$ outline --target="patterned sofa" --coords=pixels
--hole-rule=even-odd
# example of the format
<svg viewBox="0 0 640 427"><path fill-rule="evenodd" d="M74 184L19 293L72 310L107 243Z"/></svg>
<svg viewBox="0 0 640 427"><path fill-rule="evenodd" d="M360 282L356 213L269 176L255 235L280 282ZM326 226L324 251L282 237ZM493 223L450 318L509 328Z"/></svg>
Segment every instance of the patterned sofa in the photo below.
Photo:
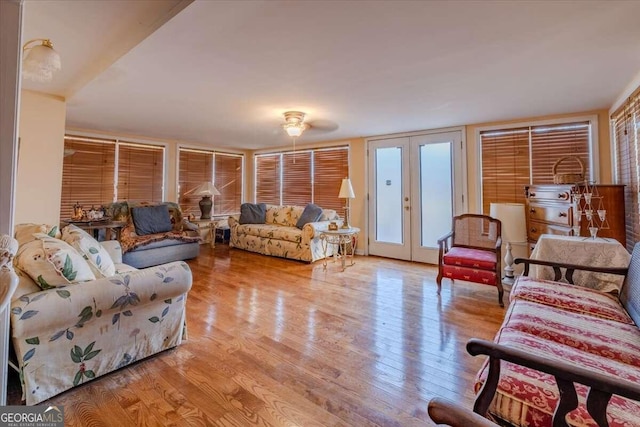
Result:
<svg viewBox="0 0 640 427"><path fill-rule="evenodd" d="M229 246L263 254L310 262L325 258L325 251L320 236L321 232L327 229L330 222L339 219L335 210L324 209L321 217L318 222L307 223L301 230L295 226L305 207L267 205L265 224L240 224L236 218L230 216L229 223L231 234ZM326 252L327 257L333 255L335 251L335 245L328 245Z"/></svg>
<svg viewBox="0 0 640 427"><path fill-rule="evenodd" d="M79 259L68 260L58 269L62 283L55 284L51 279L34 281L26 263L57 264L48 244L58 240L55 226L49 236L39 234L45 246L41 249L27 248L28 242L21 243L15 259L16 271L20 280L16 291L12 298L10 314L12 346L15 353L14 363L19 371L22 382L23 398L27 405L34 405L73 387L180 344L185 336L186 297L192 285L192 274L187 264L180 261L141 270L122 264L120 244L116 241L96 242L88 248L102 266L108 256L114 274L87 281L67 283L82 274Z"/></svg>
<svg viewBox="0 0 640 427"><path fill-rule="evenodd" d="M182 215L179 205L172 202L155 203L151 202L133 202L122 201L109 204L106 208L107 214L117 221L127 222L121 233L121 241L124 263L137 268L143 268L169 262L194 258L198 256L200 248L199 244L201 240L197 225L188 222ZM156 206L161 204L167 205L172 226L172 230L167 232L143 235L138 235L132 219L131 208Z"/></svg>
<svg viewBox="0 0 640 427"><path fill-rule="evenodd" d="M476 386L477 396L474 411L482 415L490 414L503 424L518 426L549 426L553 425L630 427L640 425L640 331L637 325L640 320L640 243L634 248L629 269L595 268L529 260L518 260L526 263L524 275L528 274L529 263L555 267L555 276L553 281L519 277L511 292L510 305L503 323L493 343L474 339L467 344L467 349L471 355L485 354L489 356L478 375ZM586 270L602 274L627 274L619 296L571 284L574 270ZM570 283L561 283L562 271L559 267L566 268L565 279Z"/></svg>

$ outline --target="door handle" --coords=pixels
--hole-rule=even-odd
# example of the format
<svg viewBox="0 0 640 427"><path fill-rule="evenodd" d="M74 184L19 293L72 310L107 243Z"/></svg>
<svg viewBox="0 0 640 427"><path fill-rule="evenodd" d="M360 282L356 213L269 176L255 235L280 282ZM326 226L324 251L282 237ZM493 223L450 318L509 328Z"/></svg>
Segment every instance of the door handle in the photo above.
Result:
<svg viewBox="0 0 640 427"><path fill-rule="evenodd" d="M407 205L403 208L405 208L405 210L410 210L410 206Z"/></svg>

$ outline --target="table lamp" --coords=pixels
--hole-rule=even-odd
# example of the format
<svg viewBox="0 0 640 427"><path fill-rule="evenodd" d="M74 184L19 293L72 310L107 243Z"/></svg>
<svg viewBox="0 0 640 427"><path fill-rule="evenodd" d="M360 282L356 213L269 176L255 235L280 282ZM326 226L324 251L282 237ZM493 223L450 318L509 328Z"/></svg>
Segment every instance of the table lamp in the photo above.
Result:
<svg viewBox="0 0 640 427"><path fill-rule="evenodd" d="M205 182L196 187L191 194L198 196L202 196L202 198L199 202L199 206L201 211L201 215L200 219L211 219L211 213L213 202L211 196L220 195L220 193L211 182Z"/></svg>
<svg viewBox="0 0 640 427"><path fill-rule="evenodd" d="M350 199L356 198L349 178L344 178L342 181L338 198L345 198L345 218L343 224L341 228L346 229L350 229L349 218L349 211Z"/></svg>
<svg viewBox="0 0 640 427"><path fill-rule="evenodd" d="M504 260L505 262L503 283L508 284L513 284L514 280L514 274L512 250L511 243L526 243L527 239L526 226L525 209L524 204L512 203L490 203L490 216L500 220L502 225L501 233L503 244L506 243L506 254Z"/></svg>

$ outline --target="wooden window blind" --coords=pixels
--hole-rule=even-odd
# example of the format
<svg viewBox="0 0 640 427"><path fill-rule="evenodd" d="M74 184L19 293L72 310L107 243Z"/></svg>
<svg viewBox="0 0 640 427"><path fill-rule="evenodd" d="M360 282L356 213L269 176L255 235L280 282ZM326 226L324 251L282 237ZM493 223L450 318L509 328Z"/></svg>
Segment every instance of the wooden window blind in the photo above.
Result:
<svg viewBox="0 0 640 427"><path fill-rule="evenodd" d="M640 87L632 95L625 104L612 115L616 162L616 183L625 185L625 221L627 248L630 252L640 239L640 203L639 194L640 188L639 184L640 166L639 162L640 156Z"/></svg>
<svg viewBox="0 0 640 427"><path fill-rule="evenodd" d="M546 126L536 126L531 128L532 178L532 184L553 183L553 166L556 161L566 156L575 156L581 159L585 167L585 176L589 178L589 160L590 126L589 122L566 125ZM580 165L574 160L565 160L558 165L557 173L580 173Z"/></svg>
<svg viewBox="0 0 640 427"><path fill-rule="evenodd" d="M239 155L235 155L216 153L214 154L215 160L215 175L214 184L221 194L214 197L214 205L213 209L215 214L232 214L239 213L242 200L242 195L243 157Z"/></svg>
<svg viewBox="0 0 640 427"><path fill-rule="evenodd" d="M483 212L488 215L491 203L525 203L524 186L530 184L529 163L529 130L524 128L502 131L493 131L481 134L482 156L482 190Z"/></svg>
<svg viewBox="0 0 640 427"><path fill-rule="evenodd" d="M118 143L118 175L117 196L119 200L159 202L163 200L164 156L164 148L150 145L146 146L134 144L122 143Z"/></svg>
<svg viewBox="0 0 640 427"><path fill-rule="evenodd" d="M314 203L325 209L334 209L342 215L344 215L344 200L338 197L342 179L349 176L349 161L348 157L349 151L347 147L339 147L341 148L323 149L314 151L313 199Z"/></svg>
<svg viewBox="0 0 640 427"><path fill-rule="evenodd" d="M590 121L559 124L555 125L531 126L509 129L480 132L482 164L482 210L485 215L489 213L491 203L525 203L524 187L530 184L553 183L553 166L556 161L565 156L577 156L582 160L585 167L585 177L589 177L591 130ZM580 165L574 161L568 160L560 163L557 173L580 172Z"/></svg>
<svg viewBox="0 0 640 427"><path fill-rule="evenodd" d="M180 149L179 154L179 203L185 217L192 214L199 218L201 212L199 206L200 196L195 196L190 193L203 182L213 182L213 157L211 152Z"/></svg>
<svg viewBox="0 0 640 427"><path fill-rule="evenodd" d="M78 203L88 210L92 206L98 207L114 201L114 178L116 146L115 141L103 140L86 140L82 138L65 137L64 147L65 153L63 161L62 188L60 212L60 218L65 219L71 218L74 204Z"/></svg>
<svg viewBox="0 0 640 427"><path fill-rule="evenodd" d="M312 201L312 176L311 172L312 156L312 151L298 151L294 153L284 153L282 156L282 163L283 167L282 174L282 205L288 205L305 206Z"/></svg>
<svg viewBox="0 0 640 427"><path fill-rule="evenodd" d="M343 213L344 200L338 198L339 191L342 179L349 176L349 148L345 146L292 152L255 155L256 183L256 201L278 205L294 205L303 206L311 202L316 204L326 209L333 209Z"/></svg>
<svg viewBox="0 0 640 427"><path fill-rule="evenodd" d="M281 154L268 154L266 155L257 155L255 158L255 201L258 203L264 203L277 205L281 205L281 178Z"/></svg>

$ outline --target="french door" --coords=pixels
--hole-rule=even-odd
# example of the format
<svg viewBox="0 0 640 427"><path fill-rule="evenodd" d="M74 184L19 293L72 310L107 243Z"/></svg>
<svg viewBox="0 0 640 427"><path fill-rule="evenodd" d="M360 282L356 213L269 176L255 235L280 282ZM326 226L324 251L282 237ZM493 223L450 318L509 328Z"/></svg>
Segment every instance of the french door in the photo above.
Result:
<svg viewBox="0 0 640 427"><path fill-rule="evenodd" d="M438 263L437 239L451 230L451 217L464 211L465 176L464 171L465 155L462 140L462 130L428 133L395 138L369 140L368 150L369 154L369 254L399 259L433 263Z"/></svg>

